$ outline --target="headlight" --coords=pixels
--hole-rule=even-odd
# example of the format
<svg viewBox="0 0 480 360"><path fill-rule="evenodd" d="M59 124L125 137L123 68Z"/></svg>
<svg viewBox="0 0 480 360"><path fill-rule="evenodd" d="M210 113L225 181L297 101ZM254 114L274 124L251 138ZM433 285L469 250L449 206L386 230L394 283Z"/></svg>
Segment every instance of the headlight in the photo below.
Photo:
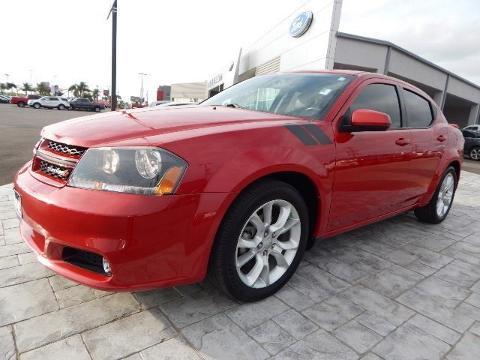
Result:
<svg viewBox="0 0 480 360"><path fill-rule="evenodd" d="M151 147L133 148L91 148L84 154L72 173L69 182L69 186L80 188L149 195L161 195L174 193L180 181L187 166L185 161L165 150Z"/></svg>

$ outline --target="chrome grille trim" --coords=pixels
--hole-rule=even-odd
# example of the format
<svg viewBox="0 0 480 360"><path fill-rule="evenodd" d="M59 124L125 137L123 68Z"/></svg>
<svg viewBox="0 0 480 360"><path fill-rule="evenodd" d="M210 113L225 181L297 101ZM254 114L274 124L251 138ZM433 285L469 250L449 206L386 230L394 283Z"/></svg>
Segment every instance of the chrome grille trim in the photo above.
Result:
<svg viewBox="0 0 480 360"><path fill-rule="evenodd" d="M50 140L46 140L48 141L48 149L58 153L61 153L73 156L80 157L84 154L87 149L82 147L74 146L61 143Z"/></svg>
<svg viewBox="0 0 480 360"><path fill-rule="evenodd" d="M71 170L72 169L70 169L55 165L43 160L40 160L40 171L49 176L63 180L67 180L70 174Z"/></svg>
<svg viewBox="0 0 480 360"><path fill-rule="evenodd" d="M51 154L44 151L40 149L37 149L35 154L39 159L50 163L61 167L71 168L73 169L76 165L78 162L78 160L68 158L53 156Z"/></svg>

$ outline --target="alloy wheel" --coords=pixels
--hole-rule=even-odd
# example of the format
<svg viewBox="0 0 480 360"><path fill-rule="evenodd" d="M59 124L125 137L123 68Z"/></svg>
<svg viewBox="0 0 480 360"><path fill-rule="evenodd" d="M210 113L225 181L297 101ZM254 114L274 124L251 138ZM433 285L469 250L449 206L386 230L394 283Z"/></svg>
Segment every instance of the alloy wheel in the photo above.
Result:
<svg viewBox="0 0 480 360"><path fill-rule="evenodd" d="M474 160L480 160L480 149L475 148L471 150L470 154L470 158Z"/></svg>
<svg viewBox="0 0 480 360"><path fill-rule="evenodd" d="M244 225L237 242L235 263L238 275L244 284L252 288L264 288L273 284L286 272L292 263L299 247L301 236L301 221L297 210L289 201L277 199L265 203L253 212Z"/></svg>
<svg viewBox="0 0 480 360"><path fill-rule="evenodd" d="M444 178L439 191L437 200L436 209L438 217L443 217L448 211L451 205L455 188L455 184L454 175L450 172Z"/></svg>

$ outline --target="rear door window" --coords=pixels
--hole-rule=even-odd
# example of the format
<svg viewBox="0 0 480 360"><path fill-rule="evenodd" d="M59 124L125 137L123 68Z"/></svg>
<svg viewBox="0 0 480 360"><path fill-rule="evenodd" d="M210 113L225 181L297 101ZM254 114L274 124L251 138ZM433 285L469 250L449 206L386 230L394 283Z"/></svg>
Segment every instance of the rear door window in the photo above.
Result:
<svg viewBox="0 0 480 360"><path fill-rule="evenodd" d="M401 115L399 97L395 86L387 84L368 84L361 92L355 100L350 109L352 111L359 109L366 109L373 110L385 113L390 116L392 124L391 128L401 128Z"/></svg>
<svg viewBox="0 0 480 360"><path fill-rule="evenodd" d="M432 108L430 102L424 98L409 90L405 89L404 88L403 92L406 109L408 117L407 127L412 128L426 128L430 126L433 120Z"/></svg>

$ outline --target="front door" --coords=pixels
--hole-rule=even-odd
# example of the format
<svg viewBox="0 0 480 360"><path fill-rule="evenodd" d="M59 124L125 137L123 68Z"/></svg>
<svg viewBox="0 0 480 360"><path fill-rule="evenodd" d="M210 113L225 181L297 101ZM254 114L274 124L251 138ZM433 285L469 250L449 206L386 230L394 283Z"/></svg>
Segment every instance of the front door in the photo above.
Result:
<svg viewBox="0 0 480 360"><path fill-rule="evenodd" d="M412 184L409 179L409 164L412 148L410 131L402 127L402 113L400 105L398 89L394 83L383 79L381 84L370 80L360 86L343 109L343 113L334 121L336 144L335 178L333 188L332 202L329 219L328 230L335 230L352 226L362 222L369 221L405 206L412 196ZM351 113L357 109L369 109L386 113L390 116L392 123L390 129L383 131L371 131L343 132L340 128L340 122L349 122Z"/></svg>

